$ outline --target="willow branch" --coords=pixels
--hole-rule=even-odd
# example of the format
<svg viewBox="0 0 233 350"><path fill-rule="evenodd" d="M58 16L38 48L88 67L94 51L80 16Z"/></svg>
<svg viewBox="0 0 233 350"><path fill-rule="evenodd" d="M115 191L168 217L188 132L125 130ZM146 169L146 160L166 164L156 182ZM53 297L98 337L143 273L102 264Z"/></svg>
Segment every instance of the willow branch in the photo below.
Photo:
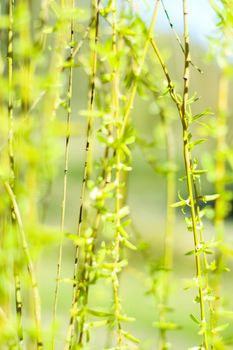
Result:
<svg viewBox="0 0 233 350"><path fill-rule="evenodd" d="M65 222L66 209L67 191L67 182L69 163L69 147L70 143L71 113L72 88L73 76L73 67L71 62L69 70L68 86L67 97L68 101L67 110L66 129L65 150L65 159L64 168L63 187L62 207L61 216L61 237L59 247L59 254L57 266L56 278L55 295L53 309L53 318L52 341L52 349L54 349L55 335L55 326L57 310L58 299L59 293L59 286L61 274L62 259L63 253L64 228ZM70 32L70 40L71 44L70 51L70 59L72 62L74 50L73 46L74 36L74 20L72 17L71 21ZM72 0L72 9L76 8L75 7L74 0Z"/></svg>
<svg viewBox="0 0 233 350"><path fill-rule="evenodd" d="M153 37L154 29L158 12L159 4L160 0L156 0L155 3L152 17L147 36L145 44L142 55L141 61L138 67L135 76L136 74L136 78L134 81L132 86L130 95L128 100L128 104L126 106L124 113L124 117L123 124L121 129L120 136L124 134L128 121L130 113L133 107L135 97L137 89L138 81L138 79L137 79L140 75L142 71L144 65L148 50L151 39Z"/></svg>
<svg viewBox="0 0 233 350"><path fill-rule="evenodd" d="M188 131L187 104L189 94L190 72L190 53L189 40L188 19L188 15L187 0L183 0L184 31L184 44L185 50L184 73L183 78L184 82L183 87L183 100L181 109L182 113L183 125L183 134L184 156L185 165L188 191L190 200L190 205L192 221L193 231L193 235L195 251L196 275L198 281L199 299L201 319L201 324L203 328L203 345L206 350L208 350L208 341L206 325L207 320L206 320L204 299L202 283L202 274L201 260L198 251L199 239L198 235L197 222L197 213L195 207L195 196L193 188L194 184L192 172L192 158L189 145L188 136Z"/></svg>
<svg viewBox="0 0 233 350"><path fill-rule="evenodd" d="M189 197L192 223L195 252L196 275L198 282L198 287L200 304L201 324L204 328L203 337L203 345L206 350L208 350L208 341L207 337L205 308L202 281L202 273L201 260L199 254L198 254L199 238L197 226L197 222L196 203L194 191L194 183L192 171L192 157L189 144L188 131L189 125L187 115L187 104L189 93L189 78L190 70L189 72L190 60L189 38L188 21L187 0L183 0L184 31L184 47L185 53L184 57L183 92L183 97L181 102L175 90L174 84L172 82L171 76L165 64L154 40L151 38L151 43L157 58L161 66L168 84L169 93L177 108L182 125L183 133L183 141L184 159L187 182L187 186Z"/></svg>
<svg viewBox="0 0 233 350"><path fill-rule="evenodd" d="M15 181L15 167L14 144L14 122L13 99L13 33L14 11L14 0L9 0L9 18L8 41L7 53L8 61L8 81L9 85L8 104L8 154L10 169L10 184L12 191L14 191ZM17 266L17 262L14 260L14 271L15 293L15 302L17 318L17 328L19 345L19 349L21 349L23 345L23 336L22 313L22 307L21 284L19 274L19 270ZM14 209L11 205L11 217L14 228L15 226L15 220Z"/></svg>
<svg viewBox="0 0 233 350"><path fill-rule="evenodd" d="M173 23L171 21L170 17L166 8L163 0L161 0L162 6L170 27L174 34L183 54L185 54L185 50L182 43L180 38L177 32L174 27ZM203 74L204 72L195 64L191 61L190 60L190 64L200 73Z"/></svg>
<svg viewBox="0 0 233 350"><path fill-rule="evenodd" d="M77 234L79 237L81 234L83 219L84 209L84 205L86 190L86 185L89 177L90 167L91 158L90 157L91 146L93 127L93 113L94 109L95 89L96 80L97 62L97 47L99 35L99 8L100 0L95 0L94 2L95 16L94 14L95 22L95 26L94 47L92 57L92 71L90 92L89 101L89 108L88 106L89 113L87 125L86 137L85 160L83 174L83 178L81 187L80 202L79 214ZM72 345L72 341L75 323L76 321L76 313L78 293L77 292L78 285L77 281L78 275L79 248L76 246L75 256L74 271L74 276L73 278L74 282L73 286L72 307L72 312L70 318L66 340L65 350L71 349Z"/></svg>
<svg viewBox="0 0 233 350"><path fill-rule="evenodd" d="M37 282L35 271L28 244L20 212L17 202L16 198L9 183L4 181L4 185L12 203L19 231L22 247L24 253L27 266L32 288L33 296L34 311L36 324L36 332L37 346L37 350L42 350L43 348L42 336L41 327L41 314L40 299Z"/></svg>

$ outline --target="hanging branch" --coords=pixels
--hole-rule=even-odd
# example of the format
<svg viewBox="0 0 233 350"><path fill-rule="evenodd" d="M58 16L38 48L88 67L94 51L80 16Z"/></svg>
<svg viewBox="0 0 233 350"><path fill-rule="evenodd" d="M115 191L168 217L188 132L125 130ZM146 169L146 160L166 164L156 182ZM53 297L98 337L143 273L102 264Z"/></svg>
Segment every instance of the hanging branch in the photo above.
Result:
<svg viewBox="0 0 233 350"><path fill-rule="evenodd" d="M231 65L231 55L233 51L232 44L232 18L233 2L223 0L218 3L211 0L211 5L217 16L219 22L217 35L218 41L215 37L213 41L214 57L218 54L220 73L218 91L216 129L215 172L215 188L219 196L216 200L215 207L215 214L214 221L216 238L218 245L215 251L215 266L212 283L215 298L213 308L213 345L225 347L225 338L220 333L222 325L219 325L220 318L223 307L221 296L223 291L221 287L222 277L222 273L227 270L225 252L226 252L225 231L225 219L229 213L231 205L230 203L231 199L227 190L227 186L228 179L232 177L227 170L227 163L229 162L232 169L231 158L231 151L227 141L227 137L229 125L228 118L228 112L230 92L230 75L228 75L228 70Z"/></svg>
<svg viewBox="0 0 233 350"><path fill-rule="evenodd" d="M174 27L173 23L172 23L167 10L164 4L164 2L165 1L161 0L162 6L167 19L170 27L174 34L183 54L185 54L185 50L182 43L180 38L177 32ZM204 74L203 70L202 70L190 60L190 65L192 65L200 74Z"/></svg>
<svg viewBox="0 0 233 350"><path fill-rule="evenodd" d="M74 59L79 53L84 44L87 37L88 37L89 33L94 21L92 18L84 33L82 37L79 42L75 48L73 48L72 59L70 54L67 59L65 61L62 68L62 73L68 65L69 68L70 64L70 61ZM29 110L29 113L31 113L36 107L42 99L48 92L48 88L47 90L43 90L32 104Z"/></svg>
<svg viewBox="0 0 233 350"><path fill-rule="evenodd" d="M163 169L162 172L166 174L166 222L164 238L163 242L164 246L163 259L161 264L158 264L156 269L151 268L151 258L147 251L143 250L140 252L146 264L150 267L150 275L152 282L151 292L156 300L156 306L159 310L159 321L154 323L155 327L159 329L159 348L162 350L168 349L169 345L167 339L168 335L167 334L172 328L173 330L181 328L177 324L167 321L166 315L169 309L169 304L171 275L173 267L173 252L175 217L175 209L172 205L175 201L176 178L175 174L176 170L173 167L175 163L175 148L173 135L165 107L159 102L160 94L154 91L153 95L159 109L158 113L160 117L166 144L166 163L168 164L167 168ZM155 161L151 161L144 149L144 140L139 137L139 146L143 153L144 158L152 168L154 172L161 174L161 162L160 160ZM143 236L132 223L132 228L139 241L143 241ZM146 79L143 82L147 88L152 90L150 85ZM161 281L161 289L154 286L154 281L159 284L158 280ZM154 145L152 142L149 147Z"/></svg>
<svg viewBox="0 0 233 350"><path fill-rule="evenodd" d="M164 274L162 298L162 304L159 308L159 323L161 324L160 331L160 349L164 350L168 349L167 333L168 329L166 327L166 310L167 310L170 293L171 274L173 266L173 249L175 216L175 210L172 206L175 200L175 172L173 169L169 169L166 176L167 193L166 194L166 206L167 210L166 217L166 224L164 240L164 263L163 261ZM174 142L172 133L168 123L167 119L163 110L161 110L161 117L164 129L166 141L167 162L170 164L174 163Z"/></svg>
<svg viewBox="0 0 233 350"><path fill-rule="evenodd" d="M93 113L94 109L95 89L96 80L97 62L97 47L99 35L99 10L100 0L94 0L93 4L95 13L94 16L95 20L94 22L95 28L94 43L94 47L92 55L92 71L90 93L89 101L89 105L88 109L89 113L87 125L86 136L85 161L83 174L83 178L81 188L80 200L79 217L77 233L77 236L80 237L82 228L84 211L84 205L86 190L86 185L90 175L90 162L91 160L90 155L92 138L93 126ZM75 253L74 274L73 281L74 279L73 287L72 306L72 310L70 318L67 336L66 341L65 349L71 349L74 330L75 325L76 321L76 317L78 297L78 274L79 248L77 244Z"/></svg>
<svg viewBox="0 0 233 350"><path fill-rule="evenodd" d="M14 191L15 183L15 168L14 145L14 130L13 91L13 37L14 5L15 7L14 0L9 0L9 18L8 41L7 53L8 61L8 81L9 85L8 106L8 155L10 167L10 184L12 191ZM17 319L17 328L19 345L19 349L21 349L23 345L23 336L22 313L22 307L21 284L19 274L19 270L17 266L17 263L14 258L14 271L15 293L15 300ZM12 224L15 228L16 223L14 209L11 205L11 216Z"/></svg>
<svg viewBox="0 0 233 350"><path fill-rule="evenodd" d="M35 271L30 252L27 241L21 216L17 202L14 194L9 183L4 181L4 185L11 201L14 211L19 231L22 247L27 265L29 276L30 277L33 296L34 312L35 314L36 328L37 350L43 350L43 345L41 333L41 316L40 299Z"/></svg>
<svg viewBox="0 0 233 350"><path fill-rule="evenodd" d="M140 64L139 65L137 69L135 74L136 78L133 83L128 101L128 103L124 112L124 117L123 124L121 130L121 136L123 135L128 122L129 117L134 101L137 89L138 80L137 79L140 75L142 71L146 57L151 39L153 36L154 29L158 11L159 4L160 0L156 0L155 3L152 19L148 30L148 34L143 51Z"/></svg>
<svg viewBox="0 0 233 350"><path fill-rule="evenodd" d="M189 95L189 81L190 83L189 72L190 59L189 44L188 17L187 0L183 0L184 28L184 36L185 54L184 71L183 80L184 78L183 95L183 99L181 107L181 114L183 129L184 162L185 162L186 175L187 179L187 184L189 196L191 213L193 229L193 233L195 253L196 275L198 282L199 295L200 303L201 323L203 328L203 345L205 349L208 349L208 342L206 324L206 320L204 300L204 296L202 284L203 283L202 279L203 271L202 273L201 260L198 251L200 242L198 236L197 221L195 205L195 196L193 192L193 188L194 184L192 173L192 158L190 150L189 139L189 133L188 129L189 127L187 115L187 103Z"/></svg>
<svg viewBox="0 0 233 350"><path fill-rule="evenodd" d="M190 60L189 43L188 20L187 1L183 0L184 30L184 44L185 52L184 73L183 78L184 82L183 89L183 95L182 100L176 92L175 87L170 77L170 75L154 40L151 39L152 46L162 68L168 84L168 91L177 108L181 121L183 132L183 139L184 159L188 192L189 196L188 200L179 202L174 204L174 207L189 205L191 213L191 221L194 243L194 248L196 271L196 276L198 287L199 296L198 297L200 308L201 321L200 322L201 332L203 336L203 347L208 350L209 349L208 344L206 316L204 297L204 289L206 285L203 286L203 275L200 252L199 251L203 244L204 243L200 241L198 229L198 221L199 223L197 208L199 205L195 198L194 187L195 180L194 179L195 169L193 169L192 155L191 152L192 147L190 141L190 136L189 132L190 120L187 109L189 94L189 70Z"/></svg>
<svg viewBox="0 0 233 350"><path fill-rule="evenodd" d="M77 45L73 49L72 57L70 53L69 57L66 60L66 62L68 62L75 58L78 54L83 45L89 34L94 22L94 18L91 18L90 22L87 27L82 37L79 41Z"/></svg>
<svg viewBox="0 0 233 350"><path fill-rule="evenodd" d="M8 42L8 48L7 52L8 62L8 75L9 87L8 110L8 123L9 127L8 138L8 151L11 173L11 185L13 186L15 178L15 174L14 169L15 168L13 144L14 132L14 128L13 105L13 90L12 92L13 86L13 52L13 18L14 4L14 0L10 0L9 3L9 19Z"/></svg>
<svg viewBox="0 0 233 350"><path fill-rule="evenodd" d="M67 21L63 16L63 14L66 10L64 1L60 0L60 12L56 13L56 22L54 26L56 29L53 44L54 49L49 60L48 75L50 78L48 81L47 88L41 92L32 104L30 108L30 113L34 110L42 99L44 98L44 103L43 118L41 118L41 139L42 146L45 152L44 166L48 168L50 167L50 160L48 156L48 152L50 145L48 141L52 139L53 135L51 135L53 128L52 126L57 118L57 111L61 104L61 90L62 88L61 79L65 58L65 52L64 48L66 47ZM52 188L53 180L52 178L47 178L45 195L43 197L42 220L44 222L46 210L49 204L49 196ZM52 6L53 2L45 0L45 6ZM70 62L68 66L70 68Z"/></svg>
<svg viewBox="0 0 233 350"><path fill-rule="evenodd" d="M115 238L113 254L114 260L115 268L112 273L112 284L113 292L114 310L115 318L117 325L117 347L121 348L123 344L123 339L122 326L120 317L121 313L121 304L119 294L119 283L118 274L119 272L117 266L120 261L120 251L121 231L120 233L121 221L120 214L122 193L121 192L121 167L120 169L121 161L120 147L116 147L116 168L115 181L116 185L115 204ZM113 73L112 98L113 117L115 121L116 129L116 139L120 141L120 126L118 126L119 110L119 84L118 71L115 65ZM118 52L117 45L116 18L116 4L115 0L112 0L112 49L115 57L117 57Z"/></svg>
<svg viewBox="0 0 233 350"><path fill-rule="evenodd" d="M70 144L71 114L71 105L73 89L73 57L74 49L73 45L74 39L74 20L73 15L71 19L70 32L70 62L68 82L67 101L67 111L66 128L65 151L65 155L63 185L63 190L61 218L61 237L59 247L59 254L57 266L56 279L55 293L53 309L52 334L52 349L54 349L55 337L55 327L57 308L59 292L59 286L61 274L61 270L63 250L64 233L65 219L66 211L67 189L67 179L69 167L69 148ZM72 0L72 10L74 10L75 6L74 0Z"/></svg>
<svg viewBox="0 0 233 350"><path fill-rule="evenodd" d="M213 325L214 329L218 329L219 314L221 303L221 274L225 268L225 260L223 252L221 250L221 245L224 241L225 231L225 225L224 221L227 213L226 186L225 184L227 175L226 166L226 155L227 145L225 132L227 124L227 113L229 90L229 81L223 72L221 72L219 87L218 107L217 114L217 129L216 162L216 168L215 189L219 196L216 200L215 211L215 219L214 221L216 233L216 238L217 242L220 242L220 248L215 253L216 263L216 267L213 285L215 300L214 304ZM218 335L218 332L214 332L214 338L216 339Z"/></svg>
<svg viewBox="0 0 233 350"><path fill-rule="evenodd" d="M96 243L98 230L101 222L102 213L102 209L98 208L96 212L95 218L91 230L92 234L91 238L92 242L89 248L85 253L83 266L79 279L77 289L77 294L81 296L82 289L83 291L84 297L80 319L79 325L78 346L80 347L84 346L83 342L86 329L85 330L86 312L88 305L89 294L90 284L90 273L93 266L96 247ZM102 180L99 186L100 191L105 189L106 185L110 183L112 172L112 168L108 165L110 152L110 147L111 146L107 145L104 150L103 163L103 167L101 176ZM108 137L111 137L113 132L111 124L107 124ZM81 306L79 304L78 309L80 310ZM114 5L112 2L112 6L114 9Z"/></svg>

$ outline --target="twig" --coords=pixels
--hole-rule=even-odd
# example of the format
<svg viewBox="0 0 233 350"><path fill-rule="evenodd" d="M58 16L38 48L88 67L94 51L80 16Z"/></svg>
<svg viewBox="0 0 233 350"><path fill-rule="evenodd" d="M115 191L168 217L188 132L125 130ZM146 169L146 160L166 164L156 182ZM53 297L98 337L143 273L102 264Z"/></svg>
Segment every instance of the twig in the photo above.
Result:
<svg viewBox="0 0 233 350"><path fill-rule="evenodd" d="M33 294L34 312L35 314L36 328L37 350L43 350L43 345L41 333L41 314L40 299L37 282L35 271L30 252L26 237L22 220L16 198L13 192L9 183L4 181L4 185L9 196L13 206L16 219L19 229L20 238L21 238L22 247L27 265L29 276L31 281L31 285Z"/></svg>
<svg viewBox="0 0 233 350"><path fill-rule="evenodd" d="M171 22L170 17L166 8L163 0L161 0L162 6L167 19L170 26L170 27L174 33L174 34L179 45L183 53L184 54L185 54L185 50L182 43L180 38L177 32L174 27L173 23ZM203 70L201 69L195 64L191 61L190 60L190 63L200 74L204 74Z"/></svg>
<svg viewBox="0 0 233 350"><path fill-rule="evenodd" d="M15 161L13 139L14 141L14 122L13 99L13 37L14 10L14 0L9 0L9 18L8 41L7 53L8 61L8 80L9 84L8 107L8 155L10 167L10 185L13 192L15 183ZM15 293L15 302L17 319L17 323L18 341L19 341L18 348L22 350L23 342L23 336L22 313L22 307L21 286L19 274L19 270L17 264L14 257L14 271ZM16 222L15 220L14 209L11 205L11 218L13 226L15 227Z"/></svg>
<svg viewBox="0 0 233 350"><path fill-rule="evenodd" d="M183 79L184 81L182 102L178 97L173 83L172 82L171 77L154 40L151 39L152 46L161 66L167 81L170 95L176 106L181 120L183 132L183 141L184 159L187 182L187 186L189 195L192 223L195 252L196 275L198 283L199 299L201 318L201 324L204 330L203 333L203 345L206 350L208 350L208 343L206 325L205 307L202 283L202 273L201 260L198 251L199 241L196 214L196 204L194 190L194 181L192 171L192 157L189 144L189 131L188 133L189 124L187 116L187 104L189 92L189 71L190 59L189 42L188 21L187 0L183 0L184 31L184 41L185 53L184 72Z"/></svg>
<svg viewBox="0 0 233 350"><path fill-rule="evenodd" d="M73 68L71 63L69 70L68 87L67 97L68 101L67 112L66 128L65 151L64 176L63 181L63 196L62 201L61 224L61 237L59 247L59 254L57 266L56 279L55 293L53 309L52 334L52 349L54 349L55 337L55 327L57 308L59 292L59 286L61 274L61 270L63 250L64 230L66 209L67 189L67 181L69 162L69 152L70 138L70 134L71 110L72 90L73 72ZM71 61L73 58L74 49L72 45L74 39L74 20L72 17L71 21L70 32L70 40L71 44L70 51L70 55ZM75 6L74 0L72 0L72 10Z"/></svg>
<svg viewBox="0 0 233 350"><path fill-rule="evenodd" d="M79 216L78 223L77 235L80 236L81 234L83 219L84 209L84 205L86 190L86 185L89 177L90 165L90 153L91 149L90 145L92 140L93 124L93 116L95 93L96 76L97 66L97 47L99 36L99 8L100 0L94 0L94 12L95 10L94 18L95 30L94 43L95 45L93 50L92 59L92 71L90 92L89 103L89 108L88 106L89 113L87 125L86 136L85 161L83 173L83 177L81 189L80 200ZM75 256L74 271L74 276L73 278L74 282L73 287L72 306L72 310L69 323L67 336L66 339L65 350L71 349L74 329L75 324L76 320L76 313L78 293L78 280L77 282L78 274L79 248L80 247L76 246Z"/></svg>
<svg viewBox="0 0 233 350"><path fill-rule="evenodd" d="M139 65L135 74L137 79L138 77L139 77L142 71L146 57L151 39L153 36L154 29L156 21L158 10L160 0L156 0L155 3L152 19L149 28L145 44L143 51L141 60L140 65ZM120 134L121 138L124 133L127 125L130 113L133 106L134 101L137 89L138 80L136 79L135 79L132 86L130 95L128 101L128 103L124 112L124 118L123 123Z"/></svg>

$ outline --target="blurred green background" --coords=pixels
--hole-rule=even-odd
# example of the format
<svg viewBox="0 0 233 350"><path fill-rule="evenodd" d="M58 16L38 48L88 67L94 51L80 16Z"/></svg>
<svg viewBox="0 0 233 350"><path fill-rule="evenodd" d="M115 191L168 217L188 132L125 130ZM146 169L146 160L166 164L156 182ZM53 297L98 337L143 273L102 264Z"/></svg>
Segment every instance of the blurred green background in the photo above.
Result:
<svg viewBox="0 0 233 350"><path fill-rule="evenodd" d="M158 320L158 300L148 292L151 284L150 270L152 264L158 264L163 255L166 220L166 178L154 170L138 141L132 147L132 169L127 180L127 202L129 206L133 225L129 230L132 240L139 248L135 251L124 250L124 254L128 259L128 264L120 275L120 290L123 309L128 316L135 317L135 321L124 326L142 341L139 346L129 344L129 349L158 350L158 331L152 324ZM194 136L208 138L208 142L198 146L194 152L201 166L206 167L210 155L214 159L215 145L214 137L208 137L216 116L220 71L218 57L210 57L211 47L208 37L215 35L217 19L207 0L189 0L190 10L191 55L193 61L203 72L191 67L191 80L190 97L196 92L199 98L193 105L193 114L197 114L208 108L214 114L205 117L210 130L201 124L194 131ZM42 247L44 238L45 247L39 253L33 251L33 243L38 244L37 240L30 242L33 253L38 256L37 269L42 302L43 327L46 339L46 349L50 349L51 324L60 234L60 221L63 186L65 133L58 130L53 151L55 155L51 172L55 174L45 186L43 195L39 194L37 200L41 221L46 232L39 232ZM169 331L169 340L174 350L190 349L200 343L201 338L198 334L198 325L190 318L190 314L199 315L199 306L193 301L197 293L195 289L185 289L187 282L195 276L194 256L184 255L194 247L192 233L187 230L183 215L178 207L176 211L176 223L174 227L174 267L171 275L169 304L173 309L168 319L181 326L181 330ZM74 69L69 170L68 177L67 208L65 222L65 232L76 233L77 230L85 148L85 133L87 118L79 112L87 109L89 84L89 78L82 66ZM131 120L138 140L142 139L159 144L159 149L153 147L146 151L162 165L165 160L165 143L158 127L160 122L155 97L146 90L138 92L131 115ZM74 244L65 237L62 268L62 280L60 285L56 342L56 350L62 349L67 329L72 296L72 286L69 280L73 275L75 249ZM183 54L161 6L154 36L164 57L178 90L182 90ZM185 183L178 180L184 176L182 141L182 131L177 111L168 98L164 97L169 109L175 157L177 193L181 192L185 196ZM109 310L112 302L111 285L103 279L91 287L90 305ZM114 333L97 328L93 333L88 350L98 350L113 346ZM182 0L173 1L167 0L165 4L177 33L182 37ZM223 304L229 309L233 308L232 298L233 286L230 272L225 272L222 278ZM153 1L131 0L141 17L148 23L151 17ZM148 64L155 80L160 84L163 79L161 69L151 49L148 54ZM226 219L226 241L229 245L229 255L233 255L232 215ZM215 189L209 173L203 180L201 190L205 194L213 194ZM205 236L208 241L216 234L212 220L205 219ZM229 98L229 128L228 139L230 144L232 137L232 123L231 119L233 103ZM96 142L93 151L93 159L97 160L102 154L103 148ZM39 2L30 1L32 16L37 15ZM233 318L224 332L226 336L232 336ZM58 120L64 125L64 113L59 111ZM79 7L87 7L87 1L79 1ZM108 235L108 226L102 228L103 235ZM232 269L233 261L229 259L227 266ZM79 55L80 60L84 60L85 51ZM22 297L27 300L28 295L26 291ZM165 91L165 85L159 88L161 92ZM98 128L93 131L95 137ZM228 187L232 192L232 183ZM160 277L160 272L155 276ZM46 236L47 229L49 238Z"/></svg>

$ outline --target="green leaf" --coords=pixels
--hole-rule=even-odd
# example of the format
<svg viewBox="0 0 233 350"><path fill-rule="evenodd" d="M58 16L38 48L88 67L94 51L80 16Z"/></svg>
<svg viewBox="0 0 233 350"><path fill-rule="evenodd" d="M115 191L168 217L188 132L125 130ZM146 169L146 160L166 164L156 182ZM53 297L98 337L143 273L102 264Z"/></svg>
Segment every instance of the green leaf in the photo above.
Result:
<svg viewBox="0 0 233 350"><path fill-rule="evenodd" d="M191 118L191 122L194 122L203 116L208 115L213 115L213 113L211 111L207 110L205 111L204 111L200 113L195 115Z"/></svg>
<svg viewBox="0 0 233 350"><path fill-rule="evenodd" d="M108 144L108 141L107 136L100 132L99 131L96 135L97 138L99 142L104 144Z"/></svg>
<svg viewBox="0 0 233 350"><path fill-rule="evenodd" d="M130 317L126 315L118 315L118 319L125 322L134 322L136 319L132 317Z"/></svg>
<svg viewBox="0 0 233 350"><path fill-rule="evenodd" d="M201 175L206 173L209 171L206 169L196 169L192 171L193 175Z"/></svg>
<svg viewBox="0 0 233 350"><path fill-rule="evenodd" d="M214 254L214 251L210 250L211 249L204 248L203 251L204 252L207 254Z"/></svg>
<svg viewBox="0 0 233 350"><path fill-rule="evenodd" d="M87 312L92 315L98 317L111 317L113 314L112 313L101 310L87 309Z"/></svg>
<svg viewBox="0 0 233 350"><path fill-rule="evenodd" d="M190 314L190 318L196 323L199 325L200 325L200 321L192 314Z"/></svg>
<svg viewBox="0 0 233 350"><path fill-rule="evenodd" d="M204 139L200 139L189 143L190 149L192 149L196 146L206 142L208 140Z"/></svg>
<svg viewBox="0 0 233 350"><path fill-rule="evenodd" d="M135 135L133 135L129 136L129 137L125 139L125 144L128 144L126 145L134 143L136 138Z"/></svg>
<svg viewBox="0 0 233 350"><path fill-rule="evenodd" d="M228 329L229 323L227 323L222 325L221 325L213 329L212 328L212 333L214 333L214 334L224 331L227 327Z"/></svg>
<svg viewBox="0 0 233 350"><path fill-rule="evenodd" d="M187 205L187 200L182 200L180 201L179 201L175 203L170 205L170 207L175 208L185 206Z"/></svg>
<svg viewBox="0 0 233 350"><path fill-rule="evenodd" d="M89 323L89 327L94 328L95 328L107 325L108 324L108 320L104 320L102 321L94 321Z"/></svg>
<svg viewBox="0 0 233 350"><path fill-rule="evenodd" d="M134 343L139 344L140 342L141 341L128 332L122 330L122 332L124 336L124 337L128 339Z"/></svg>
<svg viewBox="0 0 233 350"><path fill-rule="evenodd" d="M195 254L195 250L190 250L192 251L188 251L187 253L184 254L187 256L189 256Z"/></svg>
<svg viewBox="0 0 233 350"><path fill-rule="evenodd" d="M125 238L123 238L122 241L126 247L132 250L137 250L137 247Z"/></svg>
<svg viewBox="0 0 233 350"><path fill-rule="evenodd" d="M192 219L188 217L185 217L185 221L187 226L188 231L192 231L193 230L193 226Z"/></svg>
<svg viewBox="0 0 233 350"><path fill-rule="evenodd" d="M128 238L128 234L126 230L121 226L119 226L118 225L117 230L120 234L122 237L127 238Z"/></svg>
<svg viewBox="0 0 233 350"><path fill-rule="evenodd" d="M129 207L130 206L126 206L122 207L119 211L119 216L121 219L129 215L130 212Z"/></svg>
<svg viewBox="0 0 233 350"><path fill-rule="evenodd" d="M127 259L122 259L124 260L119 261L117 265L117 266L121 268L127 266L128 264L128 263Z"/></svg>
<svg viewBox="0 0 233 350"><path fill-rule="evenodd" d="M181 326L171 322L157 322L153 323L153 326L162 330L177 330L182 328Z"/></svg>
<svg viewBox="0 0 233 350"><path fill-rule="evenodd" d="M69 233L65 233L65 237L71 240L78 246L84 246L86 242L86 239L82 237L78 236L74 234Z"/></svg>
<svg viewBox="0 0 233 350"><path fill-rule="evenodd" d="M213 201L219 198L221 196L218 194L212 194L214 195L209 195L201 196L199 199L203 200L205 202Z"/></svg>

